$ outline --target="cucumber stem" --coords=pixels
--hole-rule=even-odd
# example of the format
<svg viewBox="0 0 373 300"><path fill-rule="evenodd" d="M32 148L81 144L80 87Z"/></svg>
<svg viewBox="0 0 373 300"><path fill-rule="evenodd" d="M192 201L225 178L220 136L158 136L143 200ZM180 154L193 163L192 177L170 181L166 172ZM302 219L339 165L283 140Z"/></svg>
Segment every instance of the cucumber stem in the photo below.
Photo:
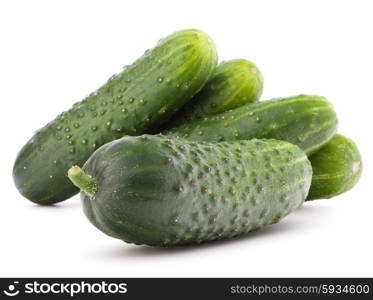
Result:
<svg viewBox="0 0 373 300"><path fill-rule="evenodd" d="M72 182L72 183L87 194L91 196L95 196L94 195L97 191L97 184L95 180L90 176L85 173L84 172L79 166L72 166L68 171L68 177Z"/></svg>

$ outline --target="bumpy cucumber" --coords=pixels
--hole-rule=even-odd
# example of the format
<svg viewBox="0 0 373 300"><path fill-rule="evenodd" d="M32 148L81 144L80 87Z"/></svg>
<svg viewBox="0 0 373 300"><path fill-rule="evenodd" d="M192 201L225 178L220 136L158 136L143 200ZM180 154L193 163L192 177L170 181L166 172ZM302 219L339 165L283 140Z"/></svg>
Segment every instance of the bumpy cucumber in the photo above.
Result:
<svg viewBox="0 0 373 300"><path fill-rule="evenodd" d="M83 170L75 166L69 170L68 175L74 184L82 189L81 196L85 213L91 222L104 233L127 242L157 246L167 246L198 243L237 236L278 221L302 204L307 195L311 181L312 171L309 161L303 151L296 146L283 141L271 140L258 140L216 143L196 142L157 136L144 135L139 137L127 137L108 143L96 151L83 166Z"/></svg>
<svg viewBox="0 0 373 300"><path fill-rule="evenodd" d="M323 199L327 199L343 193L351 189L358 181L362 172L362 162L360 153L355 143L350 139L344 136L337 134L321 149L309 157L312 164L313 172L312 182L309 194L306 200Z"/></svg>
<svg viewBox="0 0 373 300"><path fill-rule="evenodd" d="M34 202L41 204L50 204L64 200L78 192L77 188L71 184L66 175L67 170L74 164L83 164L94 151L103 144L126 135L138 135L152 130L166 120L197 92L202 88L212 75L216 67L217 58L214 44L206 34L197 30L184 30L173 34L163 39L152 50L146 51L144 55L117 75L113 76L106 84L38 131L21 150L16 160L13 171L15 183L22 195Z"/></svg>
<svg viewBox="0 0 373 300"><path fill-rule="evenodd" d="M220 63L217 68L214 74L202 90L178 112L172 117L170 121L165 124L164 128L170 128L195 121L203 117L220 113L243 105L248 103L252 103L258 101L262 93L263 87L263 77L256 65L249 61L244 59L237 59Z"/></svg>
<svg viewBox="0 0 373 300"><path fill-rule="evenodd" d="M270 138L287 141L297 145L309 155L319 149L329 141L335 133L337 128L337 118L334 110L332 106L324 97L307 95L301 95L292 97L259 102L242 106L213 116L207 116L203 119L189 124L185 124L173 129L163 132L170 137L176 137L198 141L224 141L245 140L255 138Z"/></svg>

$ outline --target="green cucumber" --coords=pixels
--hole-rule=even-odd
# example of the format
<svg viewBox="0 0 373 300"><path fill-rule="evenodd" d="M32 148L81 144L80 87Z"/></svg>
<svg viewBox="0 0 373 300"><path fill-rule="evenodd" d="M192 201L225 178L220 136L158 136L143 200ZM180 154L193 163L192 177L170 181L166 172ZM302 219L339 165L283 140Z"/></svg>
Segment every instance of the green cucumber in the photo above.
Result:
<svg viewBox="0 0 373 300"><path fill-rule="evenodd" d="M258 101L262 93L263 87L263 77L256 65L249 61L244 59L237 59L220 63L212 77L202 90L178 112L172 117L170 121L166 123L164 127L169 129L185 123L189 123L197 120L203 117L220 113L243 105L248 103L252 103Z"/></svg>
<svg viewBox="0 0 373 300"><path fill-rule="evenodd" d="M164 132L167 136L200 141L224 141L245 140L255 138L270 138L287 141L296 145L302 149L309 155L318 150L332 138L337 129L337 116L331 104L324 97L307 95L299 95L293 97L264 101L246 105L212 116L207 116L202 120L196 121L189 124L185 124Z"/></svg>
<svg viewBox="0 0 373 300"><path fill-rule="evenodd" d="M355 143L350 139L342 135L337 134L321 149L309 157L312 165L313 171L312 183L307 200L323 199L327 199L343 193L351 189L358 181L362 172L362 162L360 153Z"/></svg>
<svg viewBox="0 0 373 300"><path fill-rule="evenodd" d="M171 139L161 135L156 136L145 135L138 137L125 137L102 146L88 160L81 169L76 166L69 169L68 176L76 186L82 189L81 196L85 214L96 227L110 236L132 243L156 246L166 246L192 244L238 236L270 224L277 222L302 204L308 193L312 175L311 165L304 152L296 146L283 141L271 140L259 140L213 143Z"/></svg>
<svg viewBox="0 0 373 300"><path fill-rule="evenodd" d="M66 199L78 192L77 188L71 184L66 175L67 170L74 164L83 164L97 148L108 142L126 135L138 135L152 130L165 121L200 90L210 78L216 68L217 58L214 44L206 34L197 30L183 30L175 33L161 40L153 49L148 51L131 65L126 67L123 71L113 77L103 86L82 101L77 103L69 110L63 113L36 133L21 150L16 160L13 171L13 175L16 186L22 195L34 202L40 204L52 204Z"/></svg>

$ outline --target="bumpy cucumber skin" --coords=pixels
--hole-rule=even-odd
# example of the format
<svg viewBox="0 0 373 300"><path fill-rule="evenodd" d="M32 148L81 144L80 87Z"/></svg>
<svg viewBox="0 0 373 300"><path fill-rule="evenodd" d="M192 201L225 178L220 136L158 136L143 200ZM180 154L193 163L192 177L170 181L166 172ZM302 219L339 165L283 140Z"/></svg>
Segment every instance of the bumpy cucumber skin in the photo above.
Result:
<svg viewBox="0 0 373 300"><path fill-rule="evenodd" d="M216 114L250 103L258 101L262 93L263 87L263 78L261 73L255 64L245 59L236 59L234 60L226 61L219 64L214 74L202 90L178 112L162 128L169 129L177 126L195 121L203 117Z"/></svg>
<svg viewBox="0 0 373 300"><path fill-rule="evenodd" d="M362 171L362 161L360 153L355 143L350 139L342 135L337 134L321 149L309 157L313 170L313 176L310 191L307 200L324 199L328 199L345 192L354 187L360 178Z"/></svg>
<svg viewBox="0 0 373 300"><path fill-rule="evenodd" d="M324 97L308 95L299 95L293 97L264 101L246 105L215 115L206 117L202 120L187 124L182 125L176 128L163 132L171 137L176 137L198 141L226 141L245 140L255 138L270 138L287 141L298 146L302 149L309 155L318 150L330 140L336 132L337 128L337 116L331 104Z"/></svg>
<svg viewBox="0 0 373 300"><path fill-rule="evenodd" d="M161 40L153 49L146 51L144 55L117 75L113 76L107 83L82 101L77 103L69 110L63 113L36 133L21 150L16 160L13 171L13 175L16 186L22 195L32 201L39 204L51 204L64 200L77 193L78 189L71 184L66 175L67 170L73 165L82 165L97 148L108 142L126 135L138 135L151 130L165 121L187 101L191 99L205 84L211 76L216 68L217 56L214 44L206 34L197 30L183 30L175 33Z"/></svg>
<svg viewBox="0 0 373 300"><path fill-rule="evenodd" d="M103 146L92 155L83 167L84 172L97 182L97 193L92 197L81 191L81 197L85 213L89 220L99 229L110 236L132 243L156 246L167 246L193 244L238 236L272 223L277 222L302 204L307 195L311 181L312 173L311 166L304 152L296 146L283 141L271 140L260 140L214 143L197 142L174 139L169 139L163 136L144 136L137 137L124 137Z"/></svg>

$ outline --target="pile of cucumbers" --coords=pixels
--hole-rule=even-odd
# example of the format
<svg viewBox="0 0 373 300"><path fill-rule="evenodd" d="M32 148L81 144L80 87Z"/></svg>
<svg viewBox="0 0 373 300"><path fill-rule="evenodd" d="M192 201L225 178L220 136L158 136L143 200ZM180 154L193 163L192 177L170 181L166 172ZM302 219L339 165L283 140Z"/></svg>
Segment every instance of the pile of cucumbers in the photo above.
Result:
<svg viewBox="0 0 373 300"><path fill-rule="evenodd" d="M94 226L109 235L129 243L165 246L193 244L238 236L278 221L299 207L304 201L334 197L351 189L359 180L362 170L361 156L354 142L348 138L337 133L337 116L331 103L322 96L301 95L258 102L263 89L263 78L257 66L250 61L239 59L217 63L217 52L214 43L207 34L198 30L183 30L169 35L133 63L109 79L105 84L37 131L19 152L13 170L15 185L23 196L37 204L50 205L67 199L80 191L85 214Z"/></svg>

